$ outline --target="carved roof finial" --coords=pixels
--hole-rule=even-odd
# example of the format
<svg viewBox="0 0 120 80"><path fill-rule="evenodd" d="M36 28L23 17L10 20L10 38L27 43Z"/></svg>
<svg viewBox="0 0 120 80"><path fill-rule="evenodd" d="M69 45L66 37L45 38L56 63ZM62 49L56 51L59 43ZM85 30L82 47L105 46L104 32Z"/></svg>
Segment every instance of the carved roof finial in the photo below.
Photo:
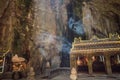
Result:
<svg viewBox="0 0 120 80"><path fill-rule="evenodd" d="M89 40L98 40L99 38L95 35Z"/></svg>
<svg viewBox="0 0 120 80"><path fill-rule="evenodd" d="M111 32L109 35L110 40L111 39L120 39L120 37L118 33L112 34Z"/></svg>

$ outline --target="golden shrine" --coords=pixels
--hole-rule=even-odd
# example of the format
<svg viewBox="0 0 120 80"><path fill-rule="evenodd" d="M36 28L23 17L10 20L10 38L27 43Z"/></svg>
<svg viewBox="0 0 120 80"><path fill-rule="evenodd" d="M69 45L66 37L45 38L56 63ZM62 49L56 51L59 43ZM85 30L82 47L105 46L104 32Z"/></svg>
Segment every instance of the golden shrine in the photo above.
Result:
<svg viewBox="0 0 120 80"><path fill-rule="evenodd" d="M105 67L105 72L108 74L112 74L112 70L111 66L115 64L120 64L120 36L117 34L111 34L110 33L109 38L105 38L101 39L95 36L94 36L89 40L81 40L81 38L75 38L73 44L72 43L72 48L70 54L70 66L72 70L73 66L77 71L78 66L82 64L82 65L86 64L88 66L88 70L89 74L92 74L93 72L93 62L98 61L104 62L103 63ZM82 56L84 56L84 61L80 60L81 55ZM113 57L111 59L111 56L115 56Z"/></svg>

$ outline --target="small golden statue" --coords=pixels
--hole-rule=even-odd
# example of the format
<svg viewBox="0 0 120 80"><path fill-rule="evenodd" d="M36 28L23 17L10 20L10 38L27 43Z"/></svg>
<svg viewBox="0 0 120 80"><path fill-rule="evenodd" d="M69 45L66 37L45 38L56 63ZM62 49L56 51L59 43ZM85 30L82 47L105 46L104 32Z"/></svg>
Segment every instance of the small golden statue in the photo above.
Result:
<svg viewBox="0 0 120 80"><path fill-rule="evenodd" d="M72 68L71 72L70 77L71 80L76 80L77 78L77 72L75 68Z"/></svg>

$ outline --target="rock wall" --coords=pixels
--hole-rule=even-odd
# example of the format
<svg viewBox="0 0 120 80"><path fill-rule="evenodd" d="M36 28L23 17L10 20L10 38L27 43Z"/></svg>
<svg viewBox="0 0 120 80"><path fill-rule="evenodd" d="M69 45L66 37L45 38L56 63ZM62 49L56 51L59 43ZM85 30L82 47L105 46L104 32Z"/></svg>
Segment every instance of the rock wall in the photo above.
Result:
<svg viewBox="0 0 120 80"><path fill-rule="evenodd" d="M14 34L13 29L14 29L13 25L14 25L16 21L15 20L13 9L14 7L14 2L12 2L9 0L1 0L0 3L0 38L1 36L0 41L0 52L5 52L9 50L10 52L12 49L13 36Z"/></svg>
<svg viewBox="0 0 120 80"><path fill-rule="evenodd" d="M23 55L25 54L23 53L29 52L29 46L31 41L30 37L31 39L32 27L32 15L31 17L32 11L31 5L31 0L22 0L18 1L14 0L1 0L0 3L0 38L1 36L0 41L0 52L9 52L14 54L12 55L18 54L20 56L24 56L25 58L27 57Z"/></svg>
<svg viewBox="0 0 120 80"><path fill-rule="evenodd" d="M44 59L44 63L46 63L48 60L51 64L51 68L55 68L60 66L60 54L59 54L62 48L62 38L65 34L66 29L67 25L67 12L66 8L67 2L66 0L34 0L34 17L33 32L34 30L32 38L34 43L34 51L38 51L37 52L33 54L33 59L35 59L35 57L40 56L42 57L37 59L39 60L38 61L42 58L43 61ZM38 63L42 65L38 66L39 67L45 67L46 65L46 64L40 63L41 61L40 62ZM32 60L34 65L37 65L36 60ZM59 57L58 59L59 59L59 60L56 60L57 58L55 57Z"/></svg>
<svg viewBox="0 0 120 80"><path fill-rule="evenodd" d="M86 34L87 39L90 39L93 35L97 35L99 37L103 37L101 38L108 37L109 33L120 33L119 28L120 30L120 12L118 8L120 8L120 4L119 0L114 0L116 1L112 0L93 0L89 1L83 2L82 13L82 17L84 18L82 18L84 26L84 27Z"/></svg>

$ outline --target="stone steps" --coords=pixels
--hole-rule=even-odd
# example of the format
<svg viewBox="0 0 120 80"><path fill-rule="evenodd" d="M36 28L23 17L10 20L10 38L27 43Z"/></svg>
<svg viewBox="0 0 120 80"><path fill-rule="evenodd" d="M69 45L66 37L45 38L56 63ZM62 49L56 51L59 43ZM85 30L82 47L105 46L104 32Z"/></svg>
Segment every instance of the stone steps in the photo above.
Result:
<svg viewBox="0 0 120 80"><path fill-rule="evenodd" d="M12 74L14 73L10 72L6 72L2 74L1 73L1 78L4 79L12 79Z"/></svg>

